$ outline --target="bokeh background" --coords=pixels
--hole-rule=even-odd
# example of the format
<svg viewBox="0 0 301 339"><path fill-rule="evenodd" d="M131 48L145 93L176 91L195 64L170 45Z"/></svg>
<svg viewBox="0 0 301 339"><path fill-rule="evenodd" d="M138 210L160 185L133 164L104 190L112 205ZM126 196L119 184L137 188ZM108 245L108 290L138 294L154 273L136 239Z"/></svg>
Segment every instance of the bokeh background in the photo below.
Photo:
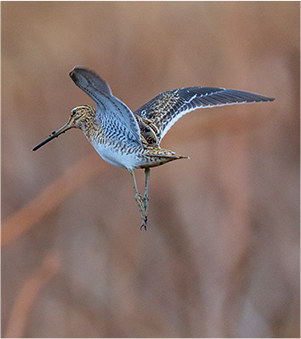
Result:
<svg viewBox="0 0 301 339"><path fill-rule="evenodd" d="M300 275L299 205L300 37L300 2L2 2L1 11L2 35L2 336L11 337L300 337L299 279ZM84 66L94 70L109 83L115 95L135 110L162 91L188 86L224 87L254 92L276 98L274 102L199 110L185 116L168 132L161 145L191 158L155 168L151 171L148 232L139 231L140 217L134 194L132 178L128 172L105 163L96 153L79 130L72 130L35 152L30 150L67 121L71 108L81 104L93 104L89 97L74 85L68 74L75 65ZM144 174L141 170L137 172L138 185L143 192Z"/></svg>

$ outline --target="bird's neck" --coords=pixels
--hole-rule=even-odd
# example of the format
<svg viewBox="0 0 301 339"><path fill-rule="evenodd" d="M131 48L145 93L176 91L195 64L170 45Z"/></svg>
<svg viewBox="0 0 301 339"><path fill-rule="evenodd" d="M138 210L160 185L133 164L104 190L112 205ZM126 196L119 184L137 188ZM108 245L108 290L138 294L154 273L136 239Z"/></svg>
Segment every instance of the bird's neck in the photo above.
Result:
<svg viewBox="0 0 301 339"><path fill-rule="evenodd" d="M96 121L96 112L94 108L91 108L90 112L82 119L79 127L83 132L88 139L94 138L99 132L100 125L99 122Z"/></svg>

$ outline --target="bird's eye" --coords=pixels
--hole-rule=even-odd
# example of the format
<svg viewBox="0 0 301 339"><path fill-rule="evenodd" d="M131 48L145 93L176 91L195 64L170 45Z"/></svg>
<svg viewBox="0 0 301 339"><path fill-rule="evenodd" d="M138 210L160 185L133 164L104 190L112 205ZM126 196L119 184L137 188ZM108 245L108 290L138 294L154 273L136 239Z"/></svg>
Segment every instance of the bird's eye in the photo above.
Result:
<svg viewBox="0 0 301 339"><path fill-rule="evenodd" d="M76 110L73 110L72 112L72 116L75 116L76 112Z"/></svg>

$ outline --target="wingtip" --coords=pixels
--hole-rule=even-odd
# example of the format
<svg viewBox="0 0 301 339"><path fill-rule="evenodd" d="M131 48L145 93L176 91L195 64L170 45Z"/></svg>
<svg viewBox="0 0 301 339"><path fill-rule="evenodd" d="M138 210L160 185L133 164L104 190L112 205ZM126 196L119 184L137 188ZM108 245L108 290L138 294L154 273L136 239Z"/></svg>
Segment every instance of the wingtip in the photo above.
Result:
<svg viewBox="0 0 301 339"><path fill-rule="evenodd" d="M267 102L271 102L275 100L275 98L268 97L264 96L263 97L262 95L263 99L262 101Z"/></svg>
<svg viewBox="0 0 301 339"><path fill-rule="evenodd" d="M76 66L74 66L72 70L69 72L69 76L73 79L74 76L76 71L80 69L80 67Z"/></svg>
<svg viewBox="0 0 301 339"><path fill-rule="evenodd" d="M75 74L77 72L82 70L83 71L88 71L88 69L84 67L78 66L74 66L72 70L69 72L69 76L73 79L73 77Z"/></svg>
<svg viewBox="0 0 301 339"><path fill-rule="evenodd" d="M69 77L70 75L71 79L73 79L74 73L74 68L73 70L69 72Z"/></svg>

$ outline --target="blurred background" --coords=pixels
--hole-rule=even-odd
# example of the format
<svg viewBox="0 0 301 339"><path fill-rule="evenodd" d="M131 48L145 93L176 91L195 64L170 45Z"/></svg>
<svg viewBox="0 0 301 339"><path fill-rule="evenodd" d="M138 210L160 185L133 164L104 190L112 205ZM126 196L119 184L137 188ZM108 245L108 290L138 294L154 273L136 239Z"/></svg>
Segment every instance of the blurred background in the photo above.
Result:
<svg viewBox="0 0 301 339"><path fill-rule="evenodd" d="M299 281L300 275L299 203L300 39L300 2L2 2L2 302L2 336L11 337L300 337ZM191 158L152 169L150 180L150 205L147 232L139 230L140 216L134 196L133 180L129 172L104 163L79 130L72 130L35 152L30 150L67 121L70 110L78 105L95 103L74 84L68 74L76 64L93 69L110 84L113 93L134 111L162 91L188 86L223 87L253 92L275 98L274 102L197 110L183 117L167 134L161 145ZM140 192L144 187L144 171L136 171Z"/></svg>

